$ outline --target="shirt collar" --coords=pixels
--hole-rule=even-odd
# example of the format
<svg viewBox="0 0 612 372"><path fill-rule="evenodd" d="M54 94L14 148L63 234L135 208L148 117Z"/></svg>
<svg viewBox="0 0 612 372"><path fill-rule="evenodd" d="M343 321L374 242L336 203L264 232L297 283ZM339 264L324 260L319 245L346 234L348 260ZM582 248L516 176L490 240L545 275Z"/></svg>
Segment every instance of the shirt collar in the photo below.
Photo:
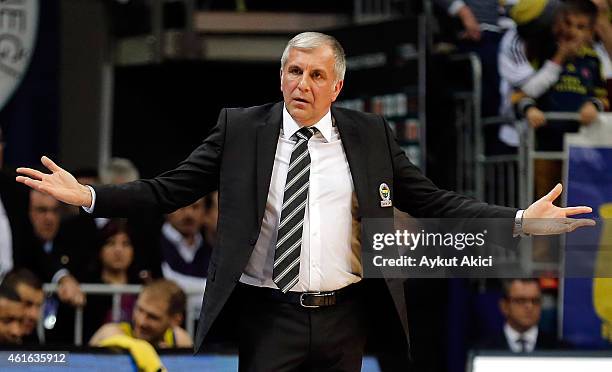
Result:
<svg viewBox="0 0 612 372"><path fill-rule="evenodd" d="M326 142L330 142L332 137L332 122L331 111L328 111L323 117L320 121L309 127L315 127L322 135L325 138ZM291 116L288 111L285 104L283 110L283 132L286 138L292 138L295 134L301 127Z"/></svg>
<svg viewBox="0 0 612 372"><path fill-rule="evenodd" d="M172 243L178 246L181 246L195 250L199 249L201 245L203 237L202 237L201 233L197 233L195 237L194 243L193 245L189 245L180 232L173 227L169 222L165 222L162 228L162 232L167 239Z"/></svg>
<svg viewBox="0 0 612 372"><path fill-rule="evenodd" d="M520 333L513 328L507 323L504 326L504 331L507 337L512 343L516 344L518 339L522 337L526 342L528 348L532 348L535 344L537 340L538 334L538 329L537 325L532 327L525 332L524 333Z"/></svg>

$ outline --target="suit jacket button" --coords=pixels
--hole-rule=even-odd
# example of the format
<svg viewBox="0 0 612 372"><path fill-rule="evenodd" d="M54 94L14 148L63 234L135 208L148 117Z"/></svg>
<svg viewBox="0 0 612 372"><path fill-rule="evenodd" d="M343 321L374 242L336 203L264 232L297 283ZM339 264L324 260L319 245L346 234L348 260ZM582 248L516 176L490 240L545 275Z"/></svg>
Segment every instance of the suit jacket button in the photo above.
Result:
<svg viewBox="0 0 612 372"><path fill-rule="evenodd" d="M70 260L68 256L66 255L62 255L60 259L60 261L62 265L66 265L68 264Z"/></svg>

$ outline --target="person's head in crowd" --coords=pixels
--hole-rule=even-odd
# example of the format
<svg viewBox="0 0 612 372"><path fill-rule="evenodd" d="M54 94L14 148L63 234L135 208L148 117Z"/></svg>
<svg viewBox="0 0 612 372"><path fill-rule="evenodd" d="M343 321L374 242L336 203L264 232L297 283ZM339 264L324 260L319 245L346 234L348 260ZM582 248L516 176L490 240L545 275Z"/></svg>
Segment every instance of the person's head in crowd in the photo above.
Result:
<svg viewBox="0 0 612 372"><path fill-rule="evenodd" d="M500 301L500 309L506 320L507 324L519 333L523 333L535 326L537 326L540 320L542 295L540 286L538 280L534 279L511 279L503 281L503 297Z"/></svg>
<svg viewBox="0 0 612 372"><path fill-rule="evenodd" d="M164 279L158 279L145 286L138 297L132 316L133 330L134 337L145 340L154 345L156 345L163 341L164 334L169 329L175 327L179 327L183 320L183 316L186 306L186 295L177 284L172 281Z"/></svg>
<svg viewBox="0 0 612 372"><path fill-rule="evenodd" d="M52 241L57 235L60 225L60 203L53 197L31 189L30 196L29 215L33 230L37 238L44 242Z"/></svg>
<svg viewBox="0 0 612 372"><path fill-rule="evenodd" d="M99 183L99 174L97 169L93 168L83 168L75 170L72 174L75 178L80 184L87 185L95 185Z"/></svg>
<svg viewBox="0 0 612 372"><path fill-rule="evenodd" d="M100 181L104 184L119 184L134 181L140 178L138 169L135 166L130 160L123 158L112 158L109 163L100 169Z"/></svg>
<svg viewBox="0 0 612 372"><path fill-rule="evenodd" d="M36 331L36 327L41 317L41 312L44 301L44 293L42 287L42 283L36 275L30 271L24 268L20 268L9 272L5 278L3 283L15 291L18 295L23 306L23 336L27 336L32 334Z"/></svg>
<svg viewBox="0 0 612 372"><path fill-rule="evenodd" d="M590 0L565 0L559 8L555 24L553 30L555 36L558 41L578 41L581 45L590 44L593 40L595 32L595 25L598 14L597 6Z"/></svg>
<svg viewBox="0 0 612 372"><path fill-rule="evenodd" d="M315 124L324 117L329 110L331 105L339 95L343 85L346 66L344 50L337 40L331 36L315 32L305 32L297 35L289 41L281 57L281 89L286 109L291 116L299 125L306 126Z"/></svg>
<svg viewBox="0 0 612 372"><path fill-rule="evenodd" d="M0 286L0 345L14 345L21 344L23 333L23 305L19 296L15 290L7 285L3 282Z"/></svg>
<svg viewBox="0 0 612 372"><path fill-rule="evenodd" d="M203 199L200 199L190 205L179 209L174 212L167 215L167 220L173 228L177 230L183 237L185 239L189 241L193 240L202 227L202 219L204 207L204 203Z"/></svg>
<svg viewBox="0 0 612 372"><path fill-rule="evenodd" d="M126 284L130 282L130 275L129 270L134 259L134 250L130 236L127 220L123 219L112 219L99 231L100 243L100 248L98 257L99 263L101 280L105 283L110 284Z"/></svg>
<svg viewBox="0 0 612 372"><path fill-rule="evenodd" d="M203 206L202 223L207 239L215 239L216 234L218 217L218 192L216 191L205 196L203 200ZM215 240L208 240L213 241Z"/></svg>

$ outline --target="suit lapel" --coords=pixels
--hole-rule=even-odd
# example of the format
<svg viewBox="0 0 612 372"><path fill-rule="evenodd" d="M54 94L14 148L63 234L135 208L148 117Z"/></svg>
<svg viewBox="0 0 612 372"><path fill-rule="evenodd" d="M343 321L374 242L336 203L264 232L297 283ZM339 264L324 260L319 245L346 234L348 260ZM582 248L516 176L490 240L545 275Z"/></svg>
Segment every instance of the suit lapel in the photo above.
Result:
<svg viewBox="0 0 612 372"><path fill-rule="evenodd" d="M279 102L272 107L265 121L257 129L257 140L256 138L257 154L256 164L257 170L257 209L258 217L257 221L258 227L262 220L269 189L274 161L282 120L282 115L283 103Z"/></svg>
<svg viewBox="0 0 612 372"><path fill-rule="evenodd" d="M332 107L332 114L341 137L343 147L346 154L359 204L359 215L363 215L363 209L367 204L368 200L367 195L368 183L368 176L366 156L364 149L362 136L358 126L359 124L339 110Z"/></svg>

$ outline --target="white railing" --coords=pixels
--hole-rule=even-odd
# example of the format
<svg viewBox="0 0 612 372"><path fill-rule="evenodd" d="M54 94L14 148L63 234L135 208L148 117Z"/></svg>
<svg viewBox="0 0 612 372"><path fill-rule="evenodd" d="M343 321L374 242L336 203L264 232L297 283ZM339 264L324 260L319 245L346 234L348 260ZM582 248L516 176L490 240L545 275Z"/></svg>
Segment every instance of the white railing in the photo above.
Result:
<svg viewBox="0 0 612 372"><path fill-rule="evenodd" d="M83 282L80 286L82 292L86 295L106 295L112 297L112 305L111 310L113 323L120 321L121 307L121 295L128 294L139 294L144 286L131 284L125 285L91 284ZM193 339L195 332L195 321L199 315L200 307L193 304L200 303L204 292L205 286L194 288L182 288L187 296L187 304L185 322L186 330ZM83 307L75 307L74 332L74 343L77 347L83 345ZM43 285L43 290L47 295L56 293L59 285L51 283L47 283ZM44 343L44 327L42 319L38 322L37 331L40 340ZM199 301L193 301L197 299L201 300Z"/></svg>

